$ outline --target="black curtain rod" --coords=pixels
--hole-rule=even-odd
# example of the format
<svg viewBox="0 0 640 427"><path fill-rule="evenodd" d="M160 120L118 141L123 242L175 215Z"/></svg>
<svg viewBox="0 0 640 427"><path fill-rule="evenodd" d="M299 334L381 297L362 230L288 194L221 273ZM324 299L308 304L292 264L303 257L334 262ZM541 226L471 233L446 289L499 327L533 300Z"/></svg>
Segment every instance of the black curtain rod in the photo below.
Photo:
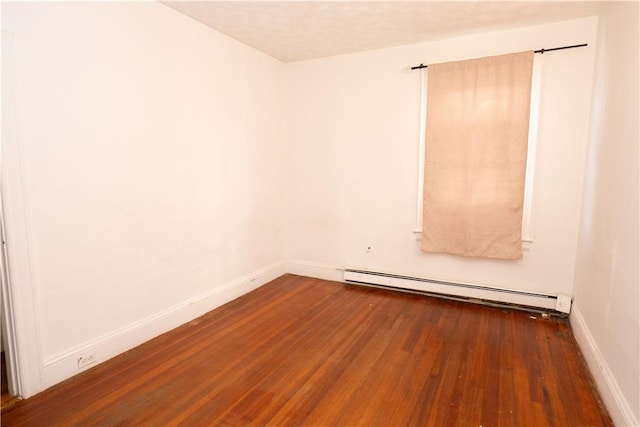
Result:
<svg viewBox="0 0 640 427"><path fill-rule="evenodd" d="M544 49L535 50L534 53L538 53L543 54L546 52L568 49L583 47L587 46L589 44L585 43L581 44L566 46L547 49L542 48ZM429 66L421 63L420 65L411 67L411 70L426 68Z"/></svg>

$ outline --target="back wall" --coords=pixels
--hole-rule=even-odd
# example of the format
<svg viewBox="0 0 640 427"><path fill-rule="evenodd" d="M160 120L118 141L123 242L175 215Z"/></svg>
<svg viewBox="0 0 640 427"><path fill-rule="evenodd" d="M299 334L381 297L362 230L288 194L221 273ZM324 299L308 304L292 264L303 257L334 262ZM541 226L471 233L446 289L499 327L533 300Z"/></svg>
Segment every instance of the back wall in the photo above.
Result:
<svg viewBox="0 0 640 427"><path fill-rule="evenodd" d="M342 279L341 269L347 267L553 294L572 294L575 258L593 71L597 17L458 38L288 64L286 69L289 145L287 254L289 271L326 278ZM536 61L542 61L541 99L532 216L533 241L521 261L509 261L475 259L439 254L423 254L414 234L417 196L420 76L418 71L407 71L409 66L568 45L589 43L588 47L536 55Z"/></svg>

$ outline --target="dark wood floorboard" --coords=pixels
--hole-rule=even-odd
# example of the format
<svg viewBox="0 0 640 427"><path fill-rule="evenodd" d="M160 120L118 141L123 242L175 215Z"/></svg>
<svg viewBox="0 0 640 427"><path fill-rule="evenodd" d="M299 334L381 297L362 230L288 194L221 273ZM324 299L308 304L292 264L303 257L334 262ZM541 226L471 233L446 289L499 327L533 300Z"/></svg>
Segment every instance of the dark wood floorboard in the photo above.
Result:
<svg viewBox="0 0 640 427"><path fill-rule="evenodd" d="M2 411L2 426L139 426L357 426L612 426L594 387L566 319L545 319L518 311L488 307L404 293L360 287L290 275L286 275L214 311L77 376Z"/></svg>
<svg viewBox="0 0 640 427"><path fill-rule="evenodd" d="M6 356L3 350L0 355L1 366L0 377L1 390L0 409L5 409L19 401L20 399L10 394L9 391L7 373L7 365Z"/></svg>

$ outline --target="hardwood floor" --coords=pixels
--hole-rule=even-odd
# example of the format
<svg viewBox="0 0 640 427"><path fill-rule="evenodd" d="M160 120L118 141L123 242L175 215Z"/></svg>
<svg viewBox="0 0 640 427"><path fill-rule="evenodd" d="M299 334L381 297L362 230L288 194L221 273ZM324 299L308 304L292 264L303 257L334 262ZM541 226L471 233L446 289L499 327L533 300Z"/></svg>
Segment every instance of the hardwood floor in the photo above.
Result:
<svg viewBox="0 0 640 427"><path fill-rule="evenodd" d="M566 319L546 319L526 313L287 275L214 311L27 400L20 401L1 414L3 426L137 425L150 426L186 425L241 426L248 425L301 426L546 426L596 426L613 425L595 390Z"/></svg>
<svg viewBox="0 0 640 427"><path fill-rule="evenodd" d="M7 365L4 350L0 355L1 369L0 373L1 393L0 408L3 409L17 402L19 399L9 393L8 381L7 376Z"/></svg>

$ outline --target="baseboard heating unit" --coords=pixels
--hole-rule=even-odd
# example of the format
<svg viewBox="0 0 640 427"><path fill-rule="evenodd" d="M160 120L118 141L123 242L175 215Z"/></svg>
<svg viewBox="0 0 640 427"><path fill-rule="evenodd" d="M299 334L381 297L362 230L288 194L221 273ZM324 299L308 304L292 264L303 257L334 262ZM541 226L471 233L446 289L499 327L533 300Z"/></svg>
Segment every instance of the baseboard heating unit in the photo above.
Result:
<svg viewBox="0 0 640 427"><path fill-rule="evenodd" d="M549 295L515 290L496 288L478 285L459 283L368 271L347 269L344 273L344 281L348 283L412 291L421 293L455 297L476 302L491 302L543 309L556 310L563 313L569 313L571 306L571 297L564 295Z"/></svg>

